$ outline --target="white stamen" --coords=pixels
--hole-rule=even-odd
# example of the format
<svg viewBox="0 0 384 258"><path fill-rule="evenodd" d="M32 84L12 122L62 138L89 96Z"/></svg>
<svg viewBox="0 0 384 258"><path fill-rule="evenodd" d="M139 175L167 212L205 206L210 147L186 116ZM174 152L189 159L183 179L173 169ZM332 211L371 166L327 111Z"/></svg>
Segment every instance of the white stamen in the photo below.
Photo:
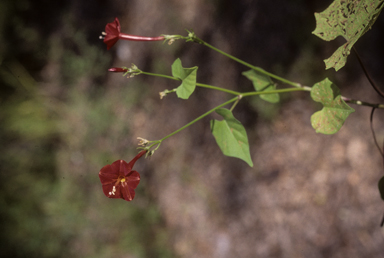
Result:
<svg viewBox="0 0 384 258"><path fill-rule="evenodd" d="M109 195L115 195L116 191L116 187L114 185L112 191L113 192L109 192Z"/></svg>
<svg viewBox="0 0 384 258"><path fill-rule="evenodd" d="M106 35L108 34L105 32L100 33L105 36Z"/></svg>
<svg viewBox="0 0 384 258"><path fill-rule="evenodd" d="M99 39L104 39L106 37L100 36L99 35Z"/></svg>

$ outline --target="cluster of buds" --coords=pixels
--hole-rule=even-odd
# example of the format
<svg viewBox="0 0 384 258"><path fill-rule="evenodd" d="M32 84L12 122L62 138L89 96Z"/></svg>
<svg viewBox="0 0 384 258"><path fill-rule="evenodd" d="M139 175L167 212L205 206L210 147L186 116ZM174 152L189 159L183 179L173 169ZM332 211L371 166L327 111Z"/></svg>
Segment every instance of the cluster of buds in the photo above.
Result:
<svg viewBox="0 0 384 258"><path fill-rule="evenodd" d="M148 140L141 137L137 137L137 138L139 141L138 145L141 146L145 147L150 142Z"/></svg>
<svg viewBox="0 0 384 258"><path fill-rule="evenodd" d="M137 138L139 141L138 145L143 147L139 147L139 149L142 149L147 150L147 155L145 156L149 157L153 155L155 150L159 147L159 145L153 150L149 150L154 144L150 145L152 146L147 147L149 143L154 143L154 142L155 141L150 141L146 139L141 137L137 137ZM157 143L155 143L155 144L159 144Z"/></svg>

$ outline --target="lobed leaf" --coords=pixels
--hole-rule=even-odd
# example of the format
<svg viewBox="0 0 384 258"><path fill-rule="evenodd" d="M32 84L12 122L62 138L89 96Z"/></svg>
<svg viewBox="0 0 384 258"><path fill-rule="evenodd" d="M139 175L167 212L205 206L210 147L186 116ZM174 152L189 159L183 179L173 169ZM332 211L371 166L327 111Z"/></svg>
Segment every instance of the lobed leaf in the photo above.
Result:
<svg viewBox="0 0 384 258"><path fill-rule="evenodd" d="M315 13L316 23L316 28L312 33L324 40L329 41L335 39L338 35L343 37L348 41L336 50L331 57L325 60L326 69L333 68L337 71L345 65L348 56L352 47L360 37L368 31L374 23L379 15L383 7L384 0L335 0L326 10L320 13Z"/></svg>
<svg viewBox="0 0 384 258"><path fill-rule="evenodd" d="M257 71L253 69L252 70L246 71L241 74L251 80L256 91L269 91L274 90L276 89L275 85L270 77ZM275 103L279 102L279 95L277 94L267 94L263 95L260 95L260 98L271 103Z"/></svg>
<svg viewBox="0 0 384 258"><path fill-rule="evenodd" d="M172 65L172 76L182 80L182 81L181 85L176 89L176 93L178 97L184 99L188 99L190 95L194 92L196 85L197 66L190 68L183 68L181 62L180 58L176 59Z"/></svg>
<svg viewBox="0 0 384 258"><path fill-rule="evenodd" d="M216 110L217 113L224 118L222 121L215 120L211 120L211 130L214 137L217 143L222 151L224 155L241 159L246 162L249 166L253 167L253 163L250 154L249 145L247 135L245 129L241 123L235 118L230 110L222 108Z"/></svg>
<svg viewBox="0 0 384 258"><path fill-rule="evenodd" d="M334 84L327 78L322 81L315 84L312 88L311 92L311 96L314 101L322 103L324 107L322 110L315 113L311 116L311 122L312 126L318 133L329 134L333 134L340 130L346 119L350 113L354 112L354 109L348 106L341 98L340 91L335 84Z"/></svg>

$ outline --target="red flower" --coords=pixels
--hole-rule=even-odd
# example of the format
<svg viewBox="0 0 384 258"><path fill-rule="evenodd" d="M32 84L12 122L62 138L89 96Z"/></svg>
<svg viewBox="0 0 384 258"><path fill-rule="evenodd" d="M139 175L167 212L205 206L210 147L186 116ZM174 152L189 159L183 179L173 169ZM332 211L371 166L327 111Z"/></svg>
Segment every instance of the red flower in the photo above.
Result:
<svg viewBox="0 0 384 258"><path fill-rule="evenodd" d="M134 199L135 193L134 189L138 186L140 180L140 176L138 172L133 170L132 169L136 161L148 151L143 150L134 158L128 163L123 160L118 160L109 165L104 166L99 173L99 177L102 184L103 191L106 196L110 198L121 198L130 201Z"/></svg>
<svg viewBox="0 0 384 258"><path fill-rule="evenodd" d="M114 22L106 24L105 30L106 31L101 34L104 36L100 36L101 39L105 39L103 41L107 46L108 51L119 39L127 40L140 41L160 41L165 39L165 37L164 36L154 37L148 37L138 36L126 34L120 32L120 24L118 18L115 18Z"/></svg>

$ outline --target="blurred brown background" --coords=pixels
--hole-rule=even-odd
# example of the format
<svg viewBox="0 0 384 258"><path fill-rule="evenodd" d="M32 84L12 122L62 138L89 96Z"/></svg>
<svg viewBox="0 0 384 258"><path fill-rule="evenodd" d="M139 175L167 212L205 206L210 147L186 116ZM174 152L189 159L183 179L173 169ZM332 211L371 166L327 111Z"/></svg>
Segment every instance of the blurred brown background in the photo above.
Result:
<svg viewBox="0 0 384 258"><path fill-rule="evenodd" d="M370 108L353 106L356 110L336 135L317 135L310 125L310 116L322 107L312 101L308 93L292 93L281 95L282 102L274 106L258 98L241 100L233 113L247 129L254 167L250 168L243 161L223 156L210 132L209 122L215 115L210 116L165 141L150 159L140 159L135 166L142 178L133 201L111 200L104 196L98 176L100 168L118 159L130 160L134 157L139 137L155 140L164 137L213 107L229 99L228 95L200 88L187 100L177 99L172 93L160 101L158 92L179 86L177 82L142 75L130 79L106 71L111 67L136 65L144 71L171 75L171 63L180 57L185 67L199 66L197 81L239 91L251 91L253 85L240 73L248 69L200 45L178 41L171 45L154 42L118 42L109 52L98 37L108 23L119 17L123 32L146 36L157 36L161 34L186 34L185 29L193 29L198 36L218 48L275 74L309 86L328 77L340 87L344 96L375 103L382 101L369 85L352 53L346 66L338 72L324 70L323 59L328 58L344 41L324 42L311 34L315 27L314 12L322 12L332 1L202 0L141 0L93 1L3 0L0 4L0 178L0 257L222 257L302 257L309 258L350 257L384 257L384 229L379 227L384 208L376 184L383 173L382 159L373 142L369 126ZM384 45L384 19L382 15L373 27L356 45L373 78L380 86L383 79ZM384 141L383 112L378 110L375 115L374 125L379 141Z"/></svg>

